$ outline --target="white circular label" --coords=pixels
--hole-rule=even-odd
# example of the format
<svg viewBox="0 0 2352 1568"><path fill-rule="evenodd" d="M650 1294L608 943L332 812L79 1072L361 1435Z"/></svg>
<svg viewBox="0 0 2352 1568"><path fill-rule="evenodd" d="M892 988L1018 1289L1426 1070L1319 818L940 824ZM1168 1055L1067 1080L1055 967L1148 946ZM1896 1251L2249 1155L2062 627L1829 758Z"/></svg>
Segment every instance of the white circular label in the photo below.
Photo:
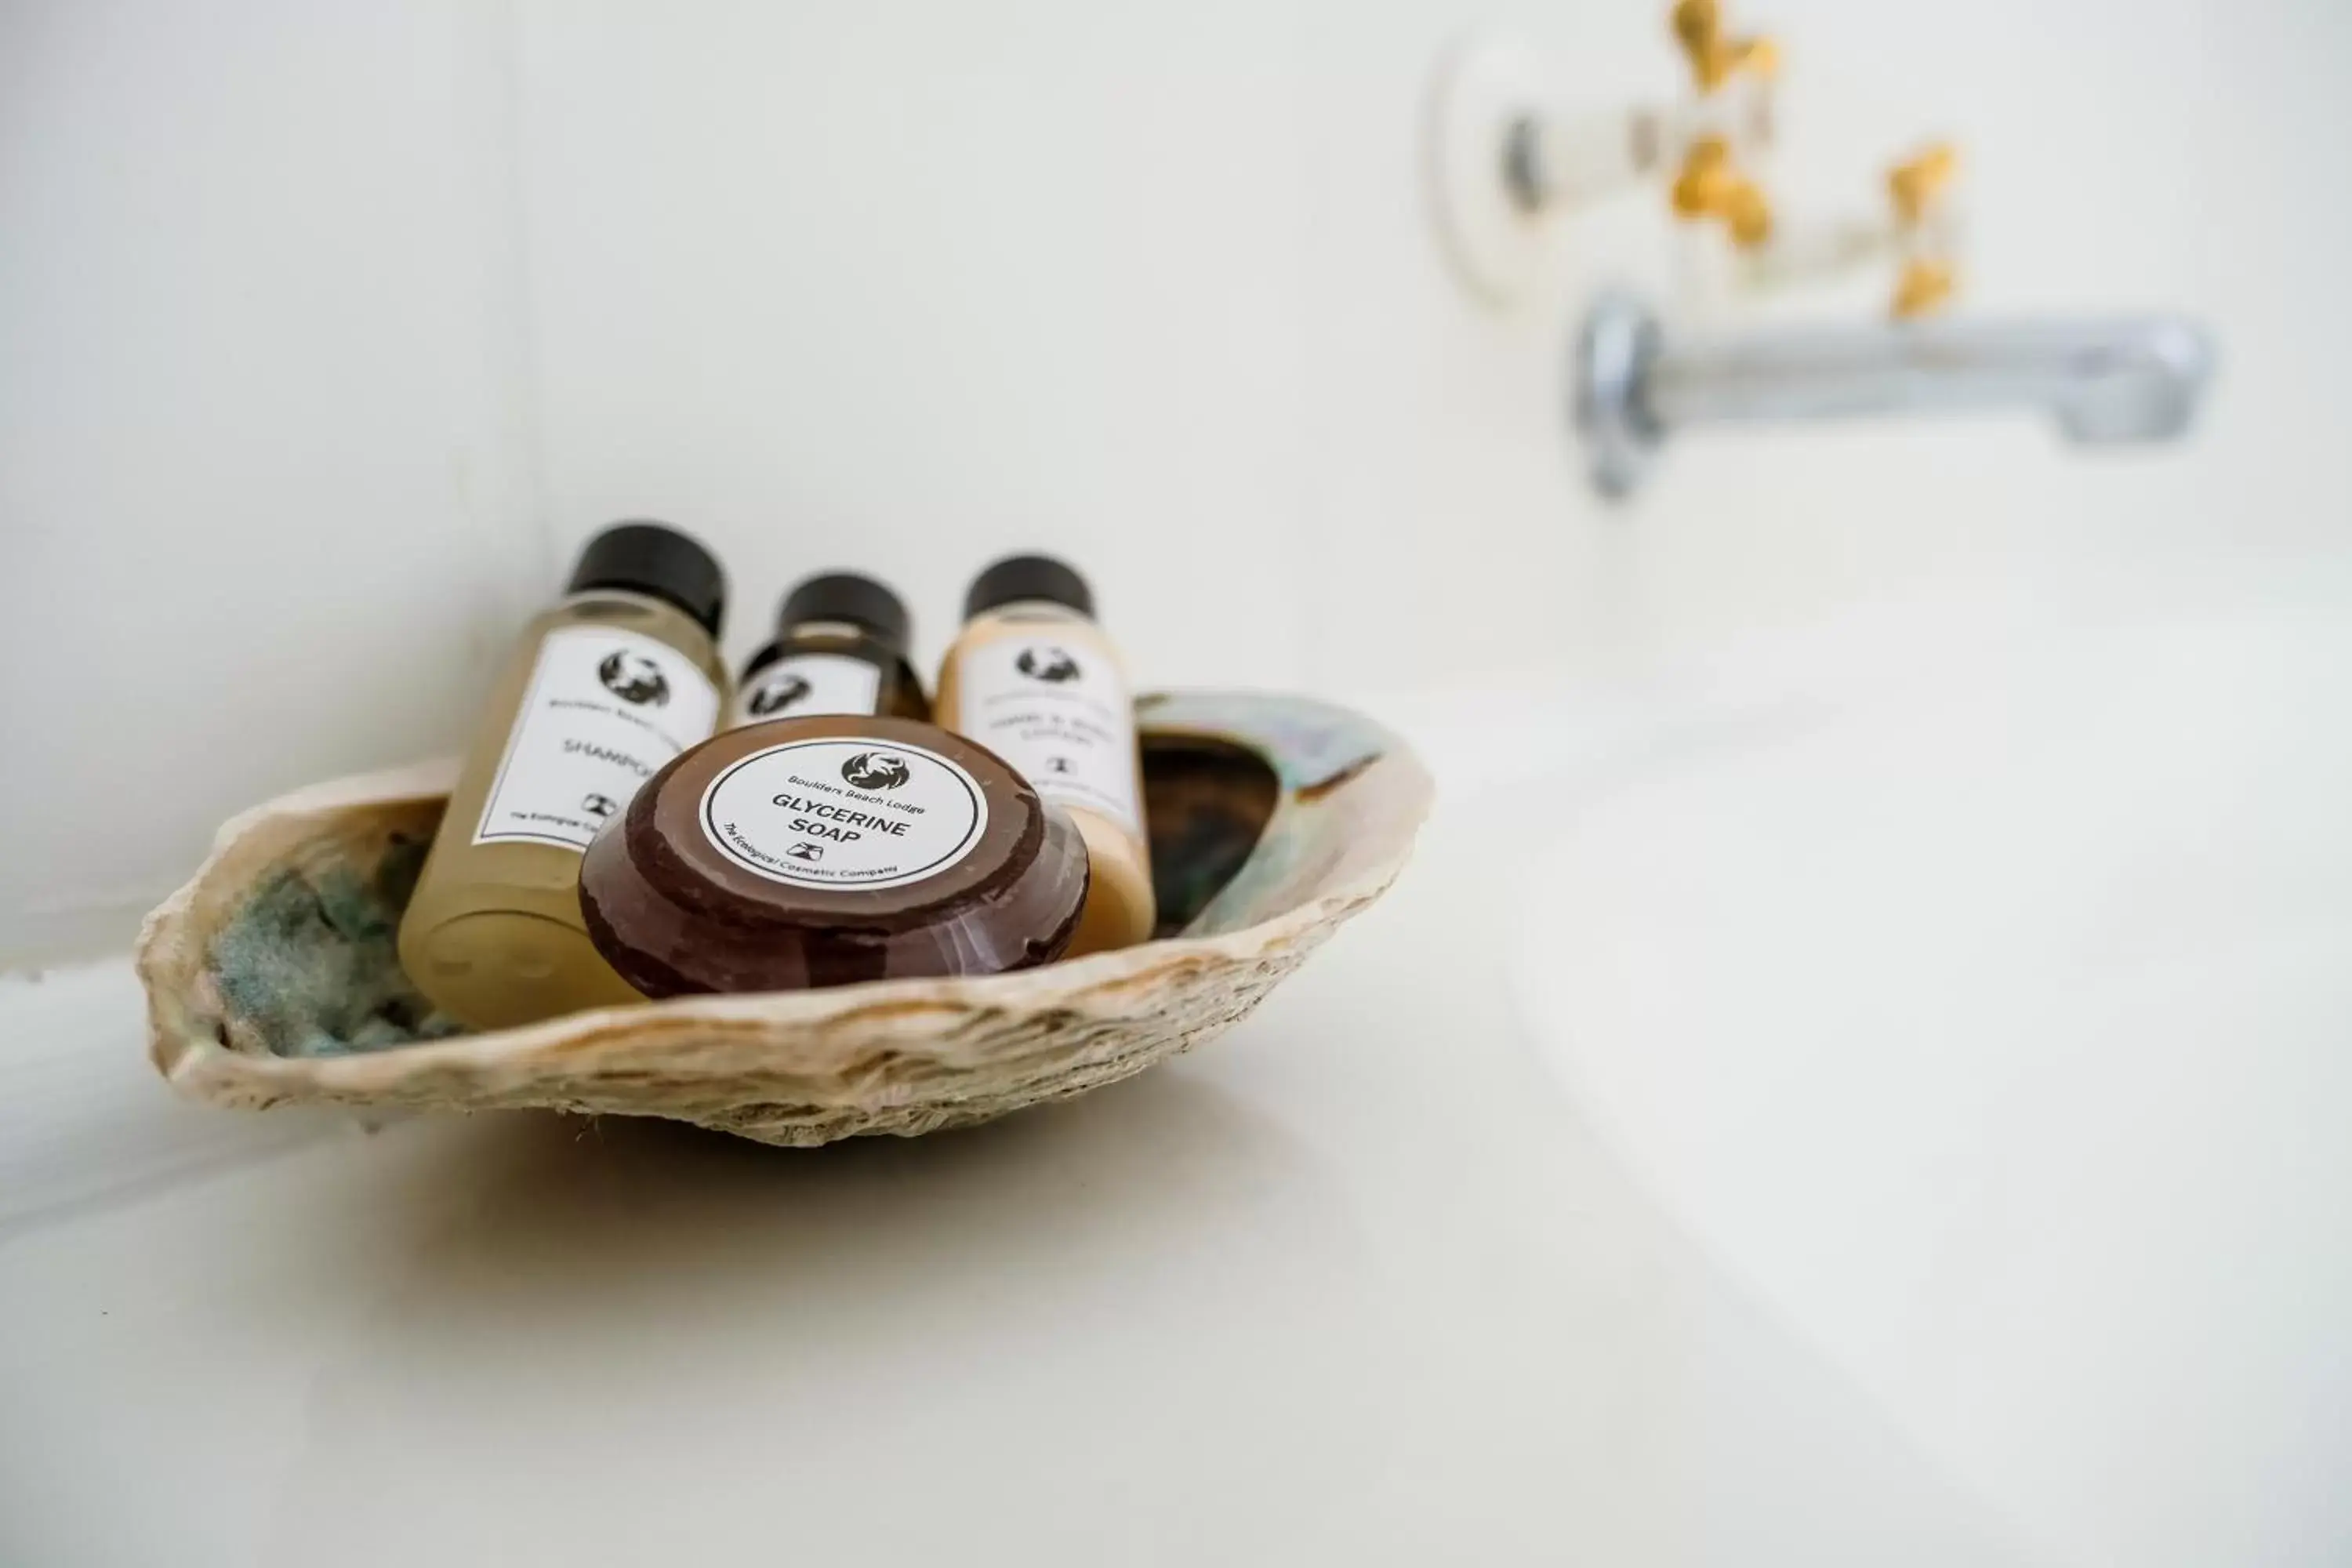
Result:
<svg viewBox="0 0 2352 1568"><path fill-rule="evenodd" d="M987 805L979 783L959 763L926 749L845 736L787 742L750 753L724 769L706 790L699 808L702 829L716 848L744 869L782 883L809 888L885 889L924 879L954 867L975 848L987 825Z"/></svg>

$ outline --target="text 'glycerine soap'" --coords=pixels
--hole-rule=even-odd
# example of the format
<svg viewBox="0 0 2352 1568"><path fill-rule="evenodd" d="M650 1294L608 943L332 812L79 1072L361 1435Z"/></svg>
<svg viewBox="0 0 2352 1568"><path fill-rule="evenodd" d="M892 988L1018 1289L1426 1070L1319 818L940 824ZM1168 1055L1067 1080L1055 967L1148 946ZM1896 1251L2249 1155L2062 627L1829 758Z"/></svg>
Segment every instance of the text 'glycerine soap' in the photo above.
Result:
<svg viewBox="0 0 2352 1568"><path fill-rule="evenodd" d="M670 763L597 837L581 864L579 902L587 932L613 969L646 995L792 989L901 977L986 974L1045 963L1066 951L1086 902L1089 864L1077 827L987 749L924 722L889 717L829 716L772 721L732 730Z"/></svg>

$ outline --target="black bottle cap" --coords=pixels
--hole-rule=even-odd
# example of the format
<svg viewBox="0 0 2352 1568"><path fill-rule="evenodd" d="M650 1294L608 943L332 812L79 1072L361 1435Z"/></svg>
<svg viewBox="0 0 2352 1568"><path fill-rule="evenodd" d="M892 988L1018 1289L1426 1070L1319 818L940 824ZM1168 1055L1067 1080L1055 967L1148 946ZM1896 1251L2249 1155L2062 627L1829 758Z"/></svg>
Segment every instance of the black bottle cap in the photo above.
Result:
<svg viewBox="0 0 2352 1568"><path fill-rule="evenodd" d="M794 626L811 622L836 621L853 624L898 652L907 649L910 634L909 617L904 604L888 587L871 578L855 573L828 573L809 577L793 587L782 601L777 624L779 637L789 635Z"/></svg>
<svg viewBox="0 0 2352 1568"><path fill-rule="evenodd" d="M1007 556L986 568L974 579L966 595L964 616L968 619L1003 605L1025 601L1043 601L1060 605L1092 618L1095 610L1088 584L1077 572L1057 559L1039 554Z"/></svg>
<svg viewBox="0 0 2352 1568"><path fill-rule="evenodd" d="M615 523L591 539L582 552L565 591L570 595L593 589L616 589L641 593L667 601L697 621L715 638L720 632L726 598L726 576L717 559L698 540L659 522L638 521Z"/></svg>

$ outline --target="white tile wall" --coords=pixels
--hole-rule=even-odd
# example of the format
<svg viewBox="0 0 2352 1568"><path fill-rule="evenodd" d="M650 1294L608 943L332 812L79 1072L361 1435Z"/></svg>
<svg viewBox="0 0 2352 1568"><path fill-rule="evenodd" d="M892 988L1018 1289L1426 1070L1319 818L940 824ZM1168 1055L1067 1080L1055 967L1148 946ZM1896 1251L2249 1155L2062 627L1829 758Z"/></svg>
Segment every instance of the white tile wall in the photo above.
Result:
<svg viewBox="0 0 2352 1568"><path fill-rule="evenodd" d="M1429 70L1446 39L1488 12L1464 0L1213 0L1147 6L898 0L834 9L684 3L21 0L0 13L0 520L9 554L0 953L27 959L121 942L231 810L293 782L456 744L486 664L585 532L622 513L670 516L719 545L738 583L737 651L796 573L861 564L901 584L936 651L968 571L999 549L1043 544L1084 564L1146 679L1369 688L1562 659L1640 664L1850 612L1982 593L2039 598L2063 613L2346 566L2352 480L2336 454L2335 390L2352 352L2352 218L2340 196L2352 12L2315 3L1753 0L1789 47L1787 190L1817 201L1863 195L1884 157L1929 130L1964 142L1973 223L1969 303L1988 309L2180 307L2216 323L2228 365L2209 429L2185 455L2084 461L2030 426L1692 440L1634 512L1604 511L1583 493L1563 428L1562 352L1576 305L1604 278L1672 292L1675 239L1646 204L1583 225L1549 296L1512 315L1481 310L1452 285L1425 226L1417 138ZM1675 72L1648 0L1497 7L1557 47L1594 96L1665 89Z"/></svg>
<svg viewBox="0 0 2352 1568"><path fill-rule="evenodd" d="M0 9L0 535L5 546L5 768L0 768L0 953L33 957L127 942L141 911L187 873L224 815L295 784L447 744L465 693L545 568L522 419L508 28L457 1L405 5L245 0L195 7L134 0L29 0Z"/></svg>
<svg viewBox="0 0 2352 1568"><path fill-rule="evenodd" d="M1065 551L1096 579L1104 612L1148 679L1286 682L1301 677L1297 542L1300 390L1297 37L1290 7L1233 0L1139 8L1054 0L966 6L898 2L835 8L548 1L525 7L523 121L534 328L551 514L567 541L616 512L677 516L720 543L741 593L733 644L748 652L787 583L812 568L853 564L885 574L915 605L926 651L943 647L970 574L1009 547Z"/></svg>

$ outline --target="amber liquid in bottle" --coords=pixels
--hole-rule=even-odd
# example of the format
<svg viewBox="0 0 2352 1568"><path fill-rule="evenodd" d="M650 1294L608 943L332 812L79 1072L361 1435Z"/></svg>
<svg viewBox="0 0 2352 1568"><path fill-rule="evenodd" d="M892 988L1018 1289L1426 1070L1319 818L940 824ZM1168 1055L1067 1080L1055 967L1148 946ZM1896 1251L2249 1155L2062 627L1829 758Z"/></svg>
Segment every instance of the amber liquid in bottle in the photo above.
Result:
<svg viewBox="0 0 2352 1568"><path fill-rule="evenodd" d="M1126 946L1148 939L1155 925L1155 901L1143 816L1139 757L1127 678L1118 650L1093 619L1091 595L1077 574L1056 561L1034 555L1000 562L976 578L967 602L967 623L941 665L935 706L940 724L994 751L1019 770L1043 798L1068 814L1086 843L1091 875L1088 895L1068 957Z"/></svg>
<svg viewBox="0 0 2352 1568"><path fill-rule="evenodd" d="M907 657L911 625L902 602L884 584L856 574L831 573L807 578L786 595L780 607L776 636L746 663L732 708L730 728L781 719L825 715L881 716L929 721L932 709Z"/></svg>
<svg viewBox="0 0 2352 1568"><path fill-rule="evenodd" d="M399 931L399 956L413 983L440 1009L478 1029L520 1026L575 1010L643 1000L597 954L582 923L577 888L582 852L595 832L656 770L718 728L727 676L714 640L724 590L716 562L689 539L655 524L626 524L590 543L566 598L530 623L496 684Z"/></svg>

